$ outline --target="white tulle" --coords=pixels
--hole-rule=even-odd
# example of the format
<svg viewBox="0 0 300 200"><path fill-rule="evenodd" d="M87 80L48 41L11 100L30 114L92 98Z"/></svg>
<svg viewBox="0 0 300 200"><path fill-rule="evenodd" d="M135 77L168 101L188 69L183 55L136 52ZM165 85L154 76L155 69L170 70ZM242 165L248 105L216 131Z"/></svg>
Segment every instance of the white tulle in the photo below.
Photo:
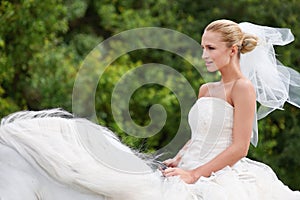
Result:
<svg viewBox="0 0 300 200"><path fill-rule="evenodd" d="M286 101L287 102L295 106L300 107L300 75L297 71L285 66L276 59L276 54L273 45L280 45L282 46L288 44L294 40L294 37L290 29L282 28L276 28L251 24L253 23L244 22L239 24L239 25L243 32L255 35L259 38L258 46L252 51L241 55L241 69L244 75L251 80L256 90L257 101L259 102L260 106L257 112L257 120L263 118L276 109L282 109ZM252 142L255 146L257 143L257 126L255 121L254 128L254 134Z"/></svg>

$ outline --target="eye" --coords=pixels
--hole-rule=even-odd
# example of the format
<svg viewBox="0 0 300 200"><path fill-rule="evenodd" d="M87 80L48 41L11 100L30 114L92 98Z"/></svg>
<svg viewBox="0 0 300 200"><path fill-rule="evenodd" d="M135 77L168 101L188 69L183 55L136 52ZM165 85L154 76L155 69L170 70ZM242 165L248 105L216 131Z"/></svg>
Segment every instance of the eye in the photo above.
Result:
<svg viewBox="0 0 300 200"><path fill-rule="evenodd" d="M208 45L206 46L202 46L201 44L201 46L203 50L206 49L210 50L214 50L217 49L213 46Z"/></svg>

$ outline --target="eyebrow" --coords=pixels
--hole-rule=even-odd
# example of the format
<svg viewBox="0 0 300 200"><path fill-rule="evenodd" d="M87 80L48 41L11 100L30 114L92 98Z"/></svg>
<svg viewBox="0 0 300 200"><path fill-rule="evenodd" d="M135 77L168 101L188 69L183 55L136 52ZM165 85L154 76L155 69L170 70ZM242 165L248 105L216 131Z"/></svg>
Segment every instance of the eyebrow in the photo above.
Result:
<svg viewBox="0 0 300 200"><path fill-rule="evenodd" d="M211 44L207 44L205 45L201 44L201 47L208 46L213 47L217 45Z"/></svg>

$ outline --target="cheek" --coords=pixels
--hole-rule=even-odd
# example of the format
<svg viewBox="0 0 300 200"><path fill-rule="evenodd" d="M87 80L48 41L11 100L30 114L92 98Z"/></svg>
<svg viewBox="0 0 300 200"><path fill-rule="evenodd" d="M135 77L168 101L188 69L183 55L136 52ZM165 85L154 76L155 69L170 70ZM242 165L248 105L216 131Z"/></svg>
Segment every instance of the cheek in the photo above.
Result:
<svg viewBox="0 0 300 200"><path fill-rule="evenodd" d="M227 54L227 52L220 52L214 56L215 62L222 64L224 64L228 62L229 62L230 58Z"/></svg>
<svg viewBox="0 0 300 200"><path fill-rule="evenodd" d="M225 55L222 52L221 54L216 55L215 54L213 59L212 57L212 59L214 63L214 67L210 68L212 69L208 71L215 71L221 68L226 65L230 62L229 56Z"/></svg>

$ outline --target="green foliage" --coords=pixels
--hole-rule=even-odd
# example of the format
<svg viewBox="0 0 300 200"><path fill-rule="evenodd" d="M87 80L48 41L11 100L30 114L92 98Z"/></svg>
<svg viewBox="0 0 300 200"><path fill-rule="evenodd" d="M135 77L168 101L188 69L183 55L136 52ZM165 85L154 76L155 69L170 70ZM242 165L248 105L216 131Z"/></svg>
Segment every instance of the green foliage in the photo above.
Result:
<svg viewBox="0 0 300 200"><path fill-rule="evenodd" d="M56 49L61 40L58 36L58 34L66 32L68 28L66 18L64 17L66 9L60 2L55 0L43 1L31 1L27 0L14 2L6 1L1 1L0 10L1 14L0 29L0 36L2 45L0 66L1 70L1 77L0 82L4 91L1 96L2 101L11 103L13 110L17 108L22 109L31 109L40 108L41 98L42 91L38 90L46 84L45 79L50 78L51 73L58 73L54 71L58 64L56 61L64 56ZM4 108L3 113L7 112Z"/></svg>
<svg viewBox="0 0 300 200"><path fill-rule="evenodd" d="M79 68L83 60L95 46L105 39L126 30L150 26L167 28L179 31L200 42L203 28L213 20L223 18L231 19L238 22L245 21L271 26L291 28L295 36L295 41L290 45L283 47L277 47L278 58L286 65L300 71L300 60L298 54L300 47L300 32L299 15L300 5L298 0L291 0L283 3L278 0L250 0L224 1L214 0L208 1L176 0L151 0L147 1L121 0L16 0L12 1L2 0L0 4L0 118L16 110L58 107L71 111L73 85ZM177 133L180 118L188 113L181 113L178 98L169 88L154 84L149 84L139 88L132 94L129 105L125 105L121 98L127 93L121 93L116 97L120 103L120 112L128 106L131 117L136 124L144 126L150 123L149 110L153 104L160 104L164 107L168 117L165 125L159 133L151 137L139 138L126 134L115 120L111 109L112 92L124 74L144 64L151 63L158 63L170 66L183 75L189 82L196 94L200 85L206 81L201 76L190 63L180 57L169 52L153 49L142 49L125 54L112 63L106 70L99 81L95 97L97 115L99 123L108 127L118 134L124 142L133 147L146 152L152 152L167 145ZM300 166L300 160L298 152L300 141L300 110L286 104L285 111L276 111L266 118L259 122L259 143L257 148L251 148L249 153L250 157L268 164L273 168L281 179L293 189L299 189L300 181L297 170ZM190 132L185 119L184 130L188 138ZM87 94L91 89L88 85L84 85L83 89ZM123 48L121 43L113 43L116 48ZM180 87L166 77L166 81L173 85ZM90 113L85 108L81 108L81 113ZM90 78L94 77L97 73L90 72ZM164 42L168 41L164 36L160 35ZM148 73L153 76L162 76L158 73L154 74ZM212 79L219 75L212 75ZM85 97L83 92L80 97Z"/></svg>

